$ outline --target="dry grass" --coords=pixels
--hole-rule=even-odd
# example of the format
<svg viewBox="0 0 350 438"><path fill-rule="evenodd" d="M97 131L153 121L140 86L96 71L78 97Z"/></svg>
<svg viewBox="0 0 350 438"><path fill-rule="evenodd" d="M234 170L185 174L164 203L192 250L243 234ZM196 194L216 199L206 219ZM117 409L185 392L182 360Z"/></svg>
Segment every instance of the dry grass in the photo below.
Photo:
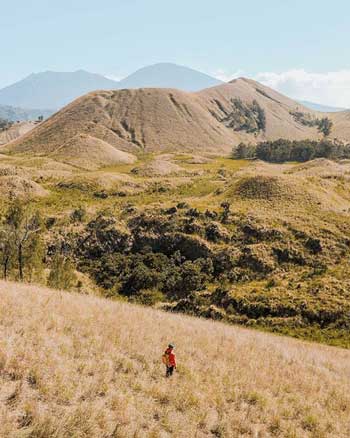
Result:
<svg viewBox="0 0 350 438"><path fill-rule="evenodd" d="M350 433L350 351L310 344L211 322L96 298L52 291L42 288L11 283L0 283L0 401L0 437L55 437L59 438L86 437L253 437L348 437ZM171 339L177 346L178 372L171 381L164 378L161 357L162 350Z"/></svg>
<svg viewBox="0 0 350 438"><path fill-rule="evenodd" d="M64 145L74 144L82 133L104 142L102 148L106 156L113 152L106 145L131 153L158 152L186 153L194 152L196 156L208 153L221 154L229 154L233 146L242 142L254 142L265 139L272 140L283 138L298 140L321 138L317 128L305 126L297 122L291 113L299 110L315 116L319 114L303 107L298 103L254 81L241 78L229 83L203 90L197 93L189 93L178 90L153 88L132 90L102 91L93 92L79 98L41 124L35 129L20 138L16 138L2 149L3 152L19 153L23 152L49 156ZM248 133L227 128L223 121L232 111L232 100L237 98L250 105L255 99L266 113L266 130L258 133ZM331 116L334 122L332 136L349 140L350 123L347 112L336 116ZM60 151L60 161L67 155L71 159L69 147ZM89 157L88 148L83 161L91 162L93 157Z"/></svg>

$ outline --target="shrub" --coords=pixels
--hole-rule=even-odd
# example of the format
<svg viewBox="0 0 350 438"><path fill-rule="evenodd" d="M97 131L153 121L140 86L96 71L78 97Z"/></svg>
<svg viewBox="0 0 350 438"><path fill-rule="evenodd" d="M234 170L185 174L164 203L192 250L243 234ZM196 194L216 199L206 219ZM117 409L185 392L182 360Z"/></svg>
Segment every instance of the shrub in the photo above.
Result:
<svg viewBox="0 0 350 438"><path fill-rule="evenodd" d="M70 290L74 285L77 280L73 264L70 259L65 257L62 255L56 254L53 259L49 276L48 281L48 285L53 288Z"/></svg>
<svg viewBox="0 0 350 438"><path fill-rule="evenodd" d="M133 296L133 300L131 300L144 305L150 305L150 306L154 305L159 302L164 301L164 294L160 291L156 289L147 289L143 290L138 291L138 293Z"/></svg>
<svg viewBox="0 0 350 438"><path fill-rule="evenodd" d="M85 209L85 208L80 206L71 213L70 217L71 221L75 223L78 222L84 222L86 219L87 213Z"/></svg>

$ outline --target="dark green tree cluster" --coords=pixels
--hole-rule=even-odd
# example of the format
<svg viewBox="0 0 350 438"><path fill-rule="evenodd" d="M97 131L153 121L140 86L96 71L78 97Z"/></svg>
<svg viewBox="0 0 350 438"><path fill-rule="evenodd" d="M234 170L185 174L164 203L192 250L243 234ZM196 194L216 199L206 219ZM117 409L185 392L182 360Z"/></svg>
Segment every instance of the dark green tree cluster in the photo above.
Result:
<svg viewBox="0 0 350 438"><path fill-rule="evenodd" d="M297 122L305 126L312 127L317 127L318 131L326 137L330 135L333 127L333 123L328 117L318 118L313 117L309 114L298 111L293 111L289 113L294 117Z"/></svg>
<svg viewBox="0 0 350 438"><path fill-rule="evenodd" d="M85 260L85 268L94 278L97 284L112 293L118 293L129 298L136 298L144 293L144 291L157 290L171 298L182 298L195 291L201 290L213 272L213 265L209 259L198 259L194 261L186 260L179 252L175 252L171 257L161 253L147 252L146 248L142 253L121 254L123 253L108 254L89 264Z"/></svg>
<svg viewBox="0 0 350 438"><path fill-rule="evenodd" d="M236 131L244 131L250 133L256 133L260 131L265 131L266 127L266 116L264 110L255 99L251 104L243 102L240 98L236 98L231 100L232 107L232 111L230 112L225 111L226 114L224 118L220 119L221 122L225 124L228 128L231 128Z"/></svg>
<svg viewBox="0 0 350 438"><path fill-rule="evenodd" d="M313 159L320 158L339 159L350 158L350 145L328 140L314 141L310 140L294 141L284 139L280 139L275 141L269 141L261 142L256 145L242 143L233 149L232 156L235 159L250 159L254 158L270 162L283 162L290 161L305 162Z"/></svg>

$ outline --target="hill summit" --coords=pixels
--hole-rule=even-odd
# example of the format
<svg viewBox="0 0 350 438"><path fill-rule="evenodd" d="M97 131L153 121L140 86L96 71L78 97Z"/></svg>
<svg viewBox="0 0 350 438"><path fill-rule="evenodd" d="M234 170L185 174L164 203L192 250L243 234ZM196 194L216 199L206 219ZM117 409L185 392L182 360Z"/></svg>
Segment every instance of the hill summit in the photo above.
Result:
<svg viewBox="0 0 350 438"><path fill-rule="evenodd" d="M9 144L6 149L12 152L27 152L39 154L49 154L54 152L64 144L80 134L92 136L122 151L134 153L141 152L170 152L193 151L204 153L227 153L240 142L255 142L265 140L274 140L282 137L290 140L316 139L322 137L314 124L304 122L303 117L309 120L315 120L320 117L319 113L307 109L298 103L269 88L249 79L239 78L230 83L217 86L193 93L172 89L153 88L129 89L92 92L78 99L23 137ZM329 114L334 122L332 136L350 140L350 113Z"/></svg>

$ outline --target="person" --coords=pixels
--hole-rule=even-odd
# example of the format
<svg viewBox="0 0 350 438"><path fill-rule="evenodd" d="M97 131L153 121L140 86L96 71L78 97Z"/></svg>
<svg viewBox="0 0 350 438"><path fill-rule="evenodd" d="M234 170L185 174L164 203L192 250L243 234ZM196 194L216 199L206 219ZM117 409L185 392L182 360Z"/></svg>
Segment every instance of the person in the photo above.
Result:
<svg viewBox="0 0 350 438"><path fill-rule="evenodd" d="M174 368L175 370L176 368L176 357L174 351L174 346L173 344L169 344L162 357L163 359L163 363L165 364L166 368L166 376L167 378L173 375Z"/></svg>

